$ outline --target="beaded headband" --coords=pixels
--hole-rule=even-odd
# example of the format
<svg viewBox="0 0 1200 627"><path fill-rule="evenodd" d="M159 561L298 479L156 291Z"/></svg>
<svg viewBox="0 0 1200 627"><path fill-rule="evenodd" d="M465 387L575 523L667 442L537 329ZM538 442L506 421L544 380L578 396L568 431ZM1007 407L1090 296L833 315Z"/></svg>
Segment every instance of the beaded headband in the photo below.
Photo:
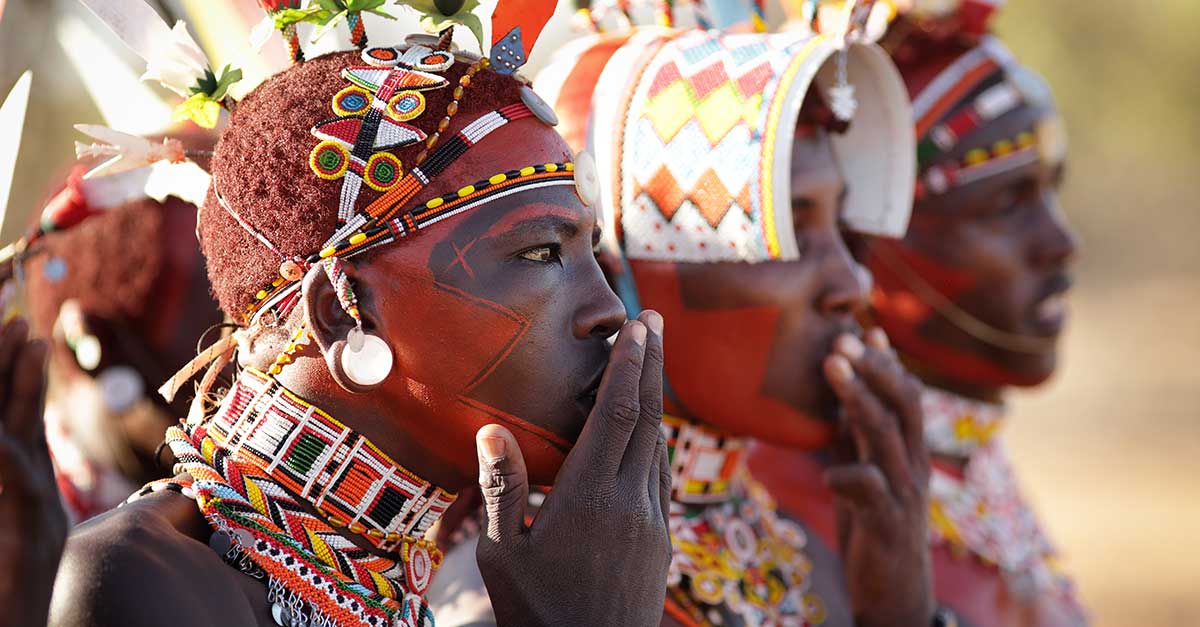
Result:
<svg viewBox="0 0 1200 627"><path fill-rule="evenodd" d="M882 49L846 35L799 33L741 34L644 28L633 32L615 52L605 52L610 40L598 36L556 58L539 79L539 89L566 116L584 120L584 143L597 156L605 230L622 238L625 254L631 259L666 260L689 262L793 260L799 258L799 247L791 228L791 145L804 97L814 84L826 89L843 119L854 117L847 133L832 137L833 149L852 184L843 218L853 229L895 237L906 230L912 195L913 145L908 100L899 74ZM595 81L595 96L575 97L567 83Z"/></svg>
<svg viewBox="0 0 1200 627"><path fill-rule="evenodd" d="M915 191L917 198L945 193L954 187L970 183L1040 161L1057 162L1065 156L1065 136L1056 119L1046 120L1010 139L998 141L989 146L969 149L960 160L937 163L938 158L954 150L974 131L1027 103L1053 102L1047 88L1032 74L1017 64L1011 53L995 38L983 35L978 45L955 59L914 95L914 112L917 117L916 133L917 137L918 179Z"/></svg>

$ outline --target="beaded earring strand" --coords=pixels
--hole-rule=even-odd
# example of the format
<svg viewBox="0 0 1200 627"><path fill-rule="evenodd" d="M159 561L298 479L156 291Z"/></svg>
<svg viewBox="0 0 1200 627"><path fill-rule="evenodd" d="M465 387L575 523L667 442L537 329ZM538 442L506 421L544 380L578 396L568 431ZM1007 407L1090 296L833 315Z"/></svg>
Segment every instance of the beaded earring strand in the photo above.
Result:
<svg viewBox="0 0 1200 627"><path fill-rule="evenodd" d="M351 280L345 271L344 262L341 258L334 256L326 259L323 266L336 294L343 311L354 320L356 326L347 333L346 345L341 354L339 360L347 377L356 384L367 386L377 385L385 379L391 371L393 364L393 356L390 348L385 341L373 334L365 334L356 296Z"/></svg>

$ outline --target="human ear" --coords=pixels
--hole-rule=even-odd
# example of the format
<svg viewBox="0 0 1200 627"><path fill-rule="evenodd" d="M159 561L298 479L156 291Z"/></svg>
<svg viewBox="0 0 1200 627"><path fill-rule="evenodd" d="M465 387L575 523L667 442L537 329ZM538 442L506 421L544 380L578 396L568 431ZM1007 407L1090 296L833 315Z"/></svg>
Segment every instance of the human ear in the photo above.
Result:
<svg viewBox="0 0 1200 627"><path fill-rule="evenodd" d="M320 349L332 378L347 391L361 393L380 387L391 374L393 359L390 343L378 334L383 332L379 317L370 302L360 303L354 298L360 320L356 321L348 312L339 299L338 291L324 266L320 263L309 270L303 281L302 300L309 332ZM353 265L341 260L339 265L353 293L356 273Z"/></svg>

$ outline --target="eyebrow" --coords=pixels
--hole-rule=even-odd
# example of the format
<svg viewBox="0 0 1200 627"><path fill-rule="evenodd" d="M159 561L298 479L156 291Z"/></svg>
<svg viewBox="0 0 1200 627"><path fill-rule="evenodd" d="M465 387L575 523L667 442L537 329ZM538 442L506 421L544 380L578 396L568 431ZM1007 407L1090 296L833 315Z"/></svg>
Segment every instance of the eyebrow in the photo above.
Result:
<svg viewBox="0 0 1200 627"><path fill-rule="evenodd" d="M565 239L573 237L579 234L581 229L578 221L572 220L559 215L552 214L523 220L513 225L504 231L497 234L493 237L517 237L533 233L541 233L547 231L555 232Z"/></svg>

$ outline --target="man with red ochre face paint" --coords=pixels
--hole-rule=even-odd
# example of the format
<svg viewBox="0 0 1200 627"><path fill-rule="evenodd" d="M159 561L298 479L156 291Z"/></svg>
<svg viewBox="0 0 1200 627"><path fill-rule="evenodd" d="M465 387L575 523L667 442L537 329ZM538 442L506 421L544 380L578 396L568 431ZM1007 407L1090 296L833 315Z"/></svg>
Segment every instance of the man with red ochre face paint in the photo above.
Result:
<svg viewBox="0 0 1200 627"><path fill-rule="evenodd" d="M166 372L175 371L194 356L196 344L207 329L222 322L222 314L211 297L195 232L196 206L175 195L189 196L186 182L200 178L200 199L206 174L191 163L136 169L111 176L82 179L83 169L75 171L38 217L33 237L27 239L20 262L33 332L51 343L49 394L46 409L47 438L54 458L61 495L74 524L117 506L144 483L162 474L157 457L164 430L188 409L182 398L170 406L154 392ZM145 191L173 184L173 195L156 202ZM211 138L184 136L194 149L211 149Z"/></svg>
<svg viewBox="0 0 1200 627"><path fill-rule="evenodd" d="M844 60L838 51L846 41L830 35L728 35L646 29L620 35L601 35L571 48L541 74L536 84L562 117L565 137L596 152L599 194L611 238L609 277L633 312L643 306L660 311L671 327L665 336L665 425L673 475L671 529L674 552L663 625L929 625L934 618L925 535L925 468L916 384L879 340L861 342L854 314L865 307L871 280L844 243L842 229L897 237L907 225L912 160L908 108L899 75L882 50L872 45L850 44ZM830 469L829 480L847 504L844 572L839 566L834 543L811 535L776 509L773 497L744 469L749 438L765 438L807 448L829 446L839 425L859 436L856 461Z"/></svg>
<svg viewBox="0 0 1200 627"><path fill-rule="evenodd" d="M592 254L601 233L567 145L552 128L553 113L511 70L522 62L540 27L532 10L521 13L512 35L497 14L491 61L420 35L402 44L366 46L360 14L350 14L349 25L363 48L304 60L262 83L236 105L212 159L212 184L198 222L213 292L239 330L204 351L161 389L168 397L197 374L200 392L186 419L165 436L178 461L176 477L149 484L129 504L77 528L66 553L51 609L53 625L307 625L433 627L434 617L423 597L442 557L426 534L462 489L479 484L489 513L477 560L502 625L653 625L659 621L669 560L667 451L660 429L663 318L649 311L630 322ZM529 526L521 511L530 483L557 486ZM237 378L226 392L210 385L222 365L236 359Z"/></svg>
<svg viewBox="0 0 1200 627"><path fill-rule="evenodd" d="M1041 384L1056 365L1056 341L1064 320L1062 295L1070 285L1069 266L1078 243L1060 210L1056 196L1066 152L1061 125L1047 86L985 31L990 10L968 0L938 15L919 10L894 22L883 41L903 73L915 107L918 166L916 200L907 237L900 241L873 241L867 258L877 283L872 296L872 315L907 365L924 380L925 443L933 457L930 490L930 526L937 600L955 611L964 625L1078 625L1086 622L1069 578L1059 569L1054 550L1017 486L999 431L1005 411L1000 400L1006 387ZM781 496L781 505L827 535L833 536L833 511L828 495L811 487L824 461L773 444L756 448L751 464Z"/></svg>

